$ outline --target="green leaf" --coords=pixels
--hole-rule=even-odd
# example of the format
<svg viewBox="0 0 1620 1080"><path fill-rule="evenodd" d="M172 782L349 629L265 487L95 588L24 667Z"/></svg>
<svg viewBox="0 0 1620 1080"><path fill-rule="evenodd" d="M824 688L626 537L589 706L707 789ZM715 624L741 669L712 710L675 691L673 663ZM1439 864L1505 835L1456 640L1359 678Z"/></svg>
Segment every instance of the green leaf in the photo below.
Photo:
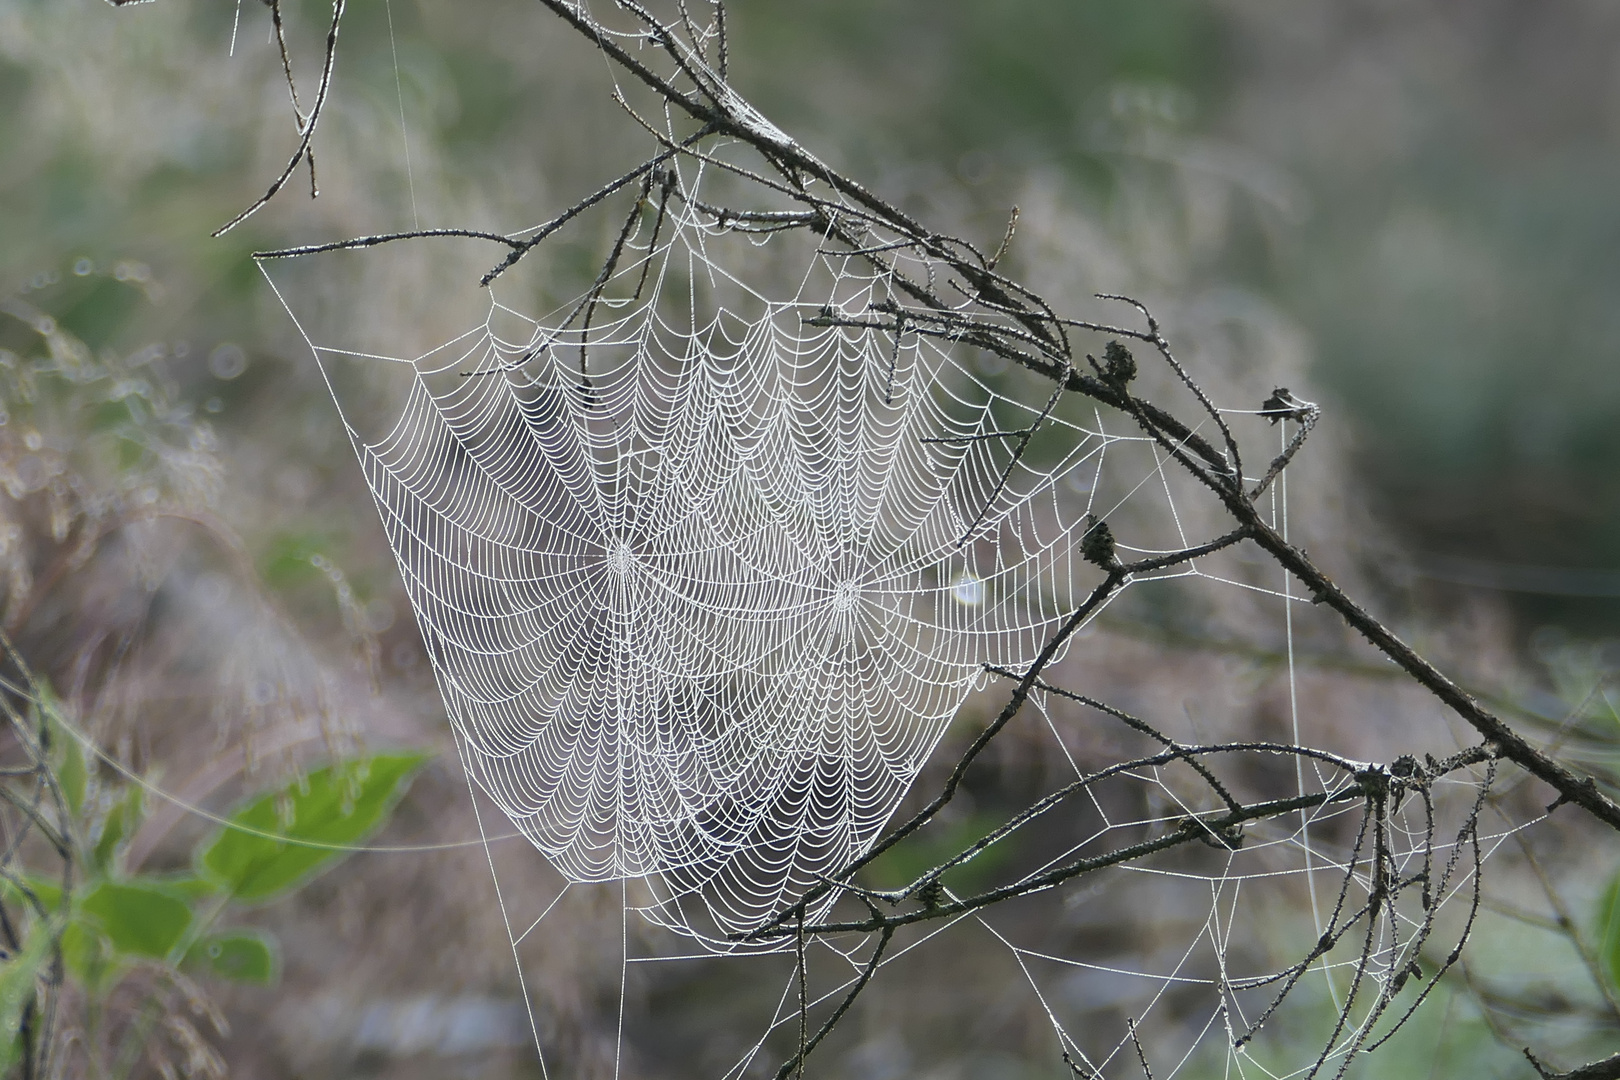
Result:
<svg viewBox="0 0 1620 1080"><path fill-rule="evenodd" d="M131 836L139 826L142 816L142 792L140 788L132 786L123 799L112 807L104 821L93 851L93 864L105 874L113 870L118 849L127 836Z"/></svg>
<svg viewBox="0 0 1620 1080"><path fill-rule="evenodd" d="M21 888L9 879L0 879L0 887L7 899L13 899L24 907L32 915L37 915L37 911L23 891L24 886L32 894L47 911L56 912L62 907L62 889L59 881L53 881L36 875L24 873L20 876Z"/></svg>
<svg viewBox="0 0 1620 1080"><path fill-rule="evenodd" d="M23 1011L34 996L37 974L49 957L57 926L45 920L36 920L20 951L0 966L0 1031L9 1036L19 1031ZM22 1048L19 1040L7 1036L0 1048L0 1069L9 1068Z"/></svg>
<svg viewBox="0 0 1620 1080"><path fill-rule="evenodd" d="M198 871L221 881L238 901L264 901L292 891L348 854L341 847L358 843L384 823L417 769L428 759L424 753L381 754L368 759L326 767L283 790L263 796L234 813L226 827L198 853Z"/></svg>
<svg viewBox="0 0 1620 1080"><path fill-rule="evenodd" d="M217 895L221 887L219 882L210 878L198 876L192 873L183 872L171 874L144 874L132 879L178 896L190 902Z"/></svg>
<svg viewBox="0 0 1620 1080"><path fill-rule="evenodd" d="M188 951L185 961L187 967L233 981L268 985L275 981L280 973L275 939L267 933L248 930L234 930L204 937Z"/></svg>
<svg viewBox="0 0 1620 1080"><path fill-rule="evenodd" d="M87 784L88 772L82 750L78 740L59 725L58 734L62 747L62 758L56 774L67 805L75 819L80 816L83 809Z"/></svg>
<svg viewBox="0 0 1620 1080"><path fill-rule="evenodd" d="M54 744L56 763L56 778L68 807L75 819L82 813L89 774L82 746L73 732L69 730L61 714L60 705L48 690L42 689L38 698L38 705L49 723L50 736Z"/></svg>
<svg viewBox="0 0 1620 1080"><path fill-rule="evenodd" d="M102 881L83 897L79 908L83 913L96 919L114 948L121 953L161 959L168 956L181 941L192 922L192 909L185 899L175 891L147 882L137 881L127 882Z"/></svg>
<svg viewBox="0 0 1620 1080"><path fill-rule="evenodd" d="M112 966L107 938L87 920L80 918L69 923L63 931L61 943L64 964L70 974L87 987L97 989Z"/></svg>
<svg viewBox="0 0 1620 1080"><path fill-rule="evenodd" d="M1620 873L1618 871L1607 887L1600 902L1598 913L1597 932L1600 961L1614 986L1620 989Z"/></svg>
<svg viewBox="0 0 1620 1080"><path fill-rule="evenodd" d="M125 834L125 807L123 803L118 803L108 812L93 850L92 861L95 868L104 873L111 871L114 855Z"/></svg>

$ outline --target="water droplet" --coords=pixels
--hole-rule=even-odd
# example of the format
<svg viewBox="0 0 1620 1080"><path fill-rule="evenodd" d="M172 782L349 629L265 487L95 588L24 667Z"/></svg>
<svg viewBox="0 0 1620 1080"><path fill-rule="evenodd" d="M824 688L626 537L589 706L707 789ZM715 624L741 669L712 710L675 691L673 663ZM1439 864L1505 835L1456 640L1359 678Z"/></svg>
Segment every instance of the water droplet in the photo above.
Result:
<svg viewBox="0 0 1620 1080"><path fill-rule="evenodd" d="M985 598L985 587L982 581L967 571L963 571L953 587L953 596L957 602L966 606L977 606L983 603Z"/></svg>
<svg viewBox="0 0 1620 1080"><path fill-rule="evenodd" d="M244 372L248 364L248 359L244 350L237 344L228 342L217 345L209 356L208 365L212 375L223 380L233 380Z"/></svg>

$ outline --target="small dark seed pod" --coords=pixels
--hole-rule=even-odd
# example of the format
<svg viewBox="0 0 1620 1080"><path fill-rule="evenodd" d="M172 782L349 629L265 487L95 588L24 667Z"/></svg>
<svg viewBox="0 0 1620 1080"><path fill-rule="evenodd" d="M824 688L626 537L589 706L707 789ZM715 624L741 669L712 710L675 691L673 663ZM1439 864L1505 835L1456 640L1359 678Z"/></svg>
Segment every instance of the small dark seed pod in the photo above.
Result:
<svg viewBox="0 0 1620 1080"><path fill-rule="evenodd" d="M1081 541L1081 554L1088 561L1106 569L1112 569L1117 563L1115 540L1107 523L1099 519L1094 514L1088 514L1086 520L1087 530Z"/></svg>
<svg viewBox="0 0 1620 1080"><path fill-rule="evenodd" d="M1288 419L1302 422L1309 418L1313 406L1295 397L1287 387L1276 387L1271 394L1262 404L1260 414L1266 418L1274 425L1281 420Z"/></svg>
<svg viewBox="0 0 1620 1080"><path fill-rule="evenodd" d="M1137 365L1131 352L1116 340L1108 342L1104 354L1104 376L1107 381L1117 386L1122 387L1130 382L1137 375Z"/></svg>

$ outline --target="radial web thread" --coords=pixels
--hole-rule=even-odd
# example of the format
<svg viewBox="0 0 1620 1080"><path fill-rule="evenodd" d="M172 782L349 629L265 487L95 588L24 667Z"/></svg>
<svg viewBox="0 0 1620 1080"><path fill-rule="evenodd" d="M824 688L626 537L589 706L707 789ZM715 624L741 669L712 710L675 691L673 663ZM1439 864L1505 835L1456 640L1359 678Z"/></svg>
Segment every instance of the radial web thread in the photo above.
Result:
<svg viewBox="0 0 1620 1080"><path fill-rule="evenodd" d="M794 289L776 299L725 270L728 247L754 257L765 239L693 208L695 196L646 219L624 241L624 264L603 286L541 319L495 303L485 324L416 359L404 408L386 438L355 441L475 780L572 882L641 879L653 889L653 921L711 938L742 931L868 849L986 665L1027 664L1101 573L1079 554L1088 502L1056 489L1067 476L1094 477L1114 436L1046 416L1045 444L1062 448L1041 466L1013 456L1016 433L1042 419L1041 410L995 392L944 345L919 335L814 324L831 312L858 313L890 300L886 278L858 256L818 252Z"/></svg>

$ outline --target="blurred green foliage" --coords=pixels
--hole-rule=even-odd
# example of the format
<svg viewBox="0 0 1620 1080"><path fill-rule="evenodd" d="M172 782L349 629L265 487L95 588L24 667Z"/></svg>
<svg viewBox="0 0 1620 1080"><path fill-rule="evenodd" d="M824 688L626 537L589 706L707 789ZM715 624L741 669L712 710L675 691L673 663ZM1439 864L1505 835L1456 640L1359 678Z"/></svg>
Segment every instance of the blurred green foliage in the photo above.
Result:
<svg viewBox="0 0 1620 1080"><path fill-rule="evenodd" d="M934 822L919 834L889 849L866 867L863 875L872 887L881 890L896 890L913 884L923 875L979 841L1005 822L1005 816L979 810L947 821ZM961 894L976 892L994 882L1004 870L1012 854L1007 843L989 845L969 861L954 867L939 878L945 886Z"/></svg>
<svg viewBox="0 0 1620 1080"><path fill-rule="evenodd" d="M83 847L75 861L83 875L67 895L56 882L28 874L22 879L44 910L57 912L78 936L68 951L74 975L90 985L103 984L134 958L189 963L225 976L241 971L262 982L273 942L262 933L202 936L230 905L261 904L283 898L338 863L385 824L415 774L430 758L424 753L386 753L324 766L253 798L232 813L197 850L192 873L177 876L167 872L125 873L119 854L143 821L143 785L88 765L80 735L66 725L48 693L38 703L54 733L56 778L73 818L68 837Z"/></svg>
<svg viewBox="0 0 1620 1080"><path fill-rule="evenodd" d="M0 968L0 1031L18 1033L18 1018L57 942L66 976L95 1002L106 1001L137 972L176 971L245 983L271 984L279 977L279 944L270 932L250 927L213 928L220 920L237 915L244 906L282 900L339 863L385 823L428 754L384 753L322 767L255 797L231 814L198 848L191 873L125 870L121 851L143 822L143 785L85 755L80 735L65 722L54 699L42 692L37 705L52 735L55 778L70 814L63 836L73 851L67 876L57 881L26 871L4 878L5 895L27 913L25 950ZM129 1058L151 1034L151 1024L135 1023L118 1038L117 1059ZM9 1065L21 1047L12 1038L0 1061L0 1069Z"/></svg>
<svg viewBox="0 0 1620 1080"><path fill-rule="evenodd" d="M0 1045L0 1068L9 1069L21 1052L20 1023L24 1010L33 999L37 977L51 957L59 928L46 919L34 922L27 934L21 951L10 958L0 972L0 1032L9 1034Z"/></svg>
<svg viewBox="0 0 1620 1080"><path fill-rule="evenodd" d="M1012 0L992 5L966 0L924 0L879 4L845 0L803 6L744 0L733 5L735 76L751 97L782 123L813 126L829 138L882 147L892 166L894 154L955 164L961 154L978 150L984 159L966 162L969 171L1057 162L1097 181L1111 175L1097 168L1095 141L1085 126L1106 116L1111 93L1123 85L1172 84L1203 100L1219 100L1236 77L1227 52L1228 26L1214 7L1199 0L1141 0L1126 5L1105 0ZM828 116L826 106L845 104L831 71L842 72L848 90L881 87L884 93L866 94L861 114Z"/></svg>
<svg viewBox="0 0 1620 1080"><path fill-rule="evenodd" d="M1616 872L1605 890L1598 908L1595 921L1599 956L1614 989L1620 993L1620 871Z"/></svg>
<svg viewBox="0 0 1620 1080"><path fill-rule="evenodd" d="M384 822L404 790L402 785L428 759L422 754L385 754L316 770L281 791L266 794L231 815L230 824L200 851L197 862L199 873L217 884L234 902L258 903L278 898L329 867L345 846L357 844Z"/></svg>

